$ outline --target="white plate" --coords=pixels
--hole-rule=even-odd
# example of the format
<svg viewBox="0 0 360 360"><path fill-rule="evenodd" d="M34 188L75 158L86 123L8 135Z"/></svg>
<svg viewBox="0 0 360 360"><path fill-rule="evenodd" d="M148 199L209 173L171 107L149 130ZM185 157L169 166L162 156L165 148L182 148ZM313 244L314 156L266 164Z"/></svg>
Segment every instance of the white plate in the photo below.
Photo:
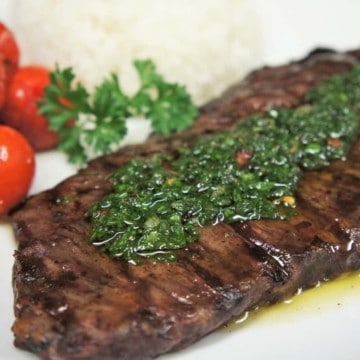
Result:
<svg viewBox="0 0 360 360"><path fill-rule="evenodd" d="M243 323L217 332L179 353L163 356L162 359L174 359L201 360L217 358L263 360L297 360L308 360L331 359L354 360L360 358L357 332L360 316L360 278L357 274L349 280L330 284L297 297L292 304L278 306L261 312ZM301 1L279 0L256 0L263 23L265 40L264 61L269 64L279 63L303 56L314 47L325 46L346 49L360 47L360 23L358 19L360 11L360 2L356 0L305 0ZM0 258L0 306L1 312L0 333L0 360L24 360L35 359L34 355L15 349L12 344L13 338L10 328L13 322L13 298L11 282L12 255L15 249L15 242L10 225L2 224L0 228L1 249ZM54 152L37 155L37 174L31 192L34 193L50 187L74 172L74 168L68 165L62 155ZM0 0L0 20L6 20L10 0Z"/></svg>

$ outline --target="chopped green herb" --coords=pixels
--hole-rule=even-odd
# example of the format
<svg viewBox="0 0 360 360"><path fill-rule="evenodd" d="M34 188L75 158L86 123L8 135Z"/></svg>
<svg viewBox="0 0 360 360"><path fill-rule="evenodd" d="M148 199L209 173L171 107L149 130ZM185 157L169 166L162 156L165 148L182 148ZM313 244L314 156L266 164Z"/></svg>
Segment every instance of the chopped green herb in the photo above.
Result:
<svg viewBox="0 0 360 360"><path fill-rule="evenodd" d="M192 146L185 145L173 153L159 154L147 160L134 159L112 175L113 191L89 210L88 216L92 223L91 241L100 246L113 257L127 260L136 263L143 257L157 258L159 253L167 252L173 256L173 251L197 240L199 227L220 222L230 223L262 218L283 219L288 215L288 210L296 206L295 190L304 170L317 170L329 165L332 160L344 160L353 140L359 136L360 65L351 72L333 78L307 93L308 104L295 109L273 109L263 114L252 116L230 130L201 136Z"/></svg>

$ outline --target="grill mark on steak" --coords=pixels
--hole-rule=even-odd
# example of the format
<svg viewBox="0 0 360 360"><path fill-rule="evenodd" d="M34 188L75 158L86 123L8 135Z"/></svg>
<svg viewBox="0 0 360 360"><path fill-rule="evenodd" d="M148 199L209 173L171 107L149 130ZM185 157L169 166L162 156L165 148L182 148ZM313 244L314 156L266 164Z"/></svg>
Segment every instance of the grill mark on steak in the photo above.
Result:
<svg viewBox="0 0 360 360"><path fill-rule="evenodd" d="M360 140L354 145L347 161L334 163L324 170L306 173L298 189L296 215L287 221L271 220L253 221L240 224L208 226L200 229L200 240L177 252L178 261L170 264L145 261L143 266L133 266L125 262L112 260L88 242L91 227L84 217L87 207L110 191L111 187L108 177L115 168L123 165L133 157L146 158L157 152L166 151L176 152L178 147L208 132L225 129L252 113L278 106L296 106L302 103L305 90L331 75L348 70L360 59L360 51L338 54L326 51L312 53L302 61L274 68L265 68L252 73L245 81L227 91L223 96L204 107L193 128L189 132L166 139L153 137L145 145L129 146L116 153L92 161L87 168L50 190L31 197L12 215L19 246L16 252L13 276L16 320L13 326L16 346L33 352L43 359L122 359L145 360L186 346L246 311L281 300L295 293L300 289L316 285L319 281L333 278L345 272L360 268L360 189L358 185L360 178ZM59 201L70 196L74 197L72 201Z"/></svg>

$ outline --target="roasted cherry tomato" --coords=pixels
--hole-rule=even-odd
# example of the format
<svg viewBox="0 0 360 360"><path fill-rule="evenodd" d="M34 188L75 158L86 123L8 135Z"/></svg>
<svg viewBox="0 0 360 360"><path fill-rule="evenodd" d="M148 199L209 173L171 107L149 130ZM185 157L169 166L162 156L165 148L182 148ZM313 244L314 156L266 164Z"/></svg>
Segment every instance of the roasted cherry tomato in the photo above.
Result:
<svg viewBox="0 0 360 360"><path fill-rule="evenodd" d="M28 66L26 67L20 67L13 77L9 85L6 102L2 110L1 119L3 123L19 130L28 139L35 150L47 150L55 147L58 139L57 135L54 131L50 130L46 118L39 114L36 102L40 100L43 95L45 86L49 83L49 72L46 68L38 66Z"/></svg>
<svg viewBox="0 0 360 360"><path fill-rule="evenodd" d="M34 151L27 139L20 133L11 127L0 125L0 216L4 215L24 198L28 192L34 175L35 163Z"/></svg>
<svg viewBox="0 0 360 360"><path fill-rule="evenodd" d="M18 68L19 64L19 49L16 41L12 33L4 24L0 22L0 108L4 105L5 99L6 89L11 79L15 72Z"/></svg>

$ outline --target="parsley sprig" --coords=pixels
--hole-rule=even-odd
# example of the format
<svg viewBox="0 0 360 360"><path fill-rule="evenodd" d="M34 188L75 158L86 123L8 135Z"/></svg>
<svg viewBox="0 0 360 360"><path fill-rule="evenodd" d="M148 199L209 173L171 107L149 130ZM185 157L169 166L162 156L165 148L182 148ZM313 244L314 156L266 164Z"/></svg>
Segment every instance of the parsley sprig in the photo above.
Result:
<svg viewBox="0 0 360 360"><path fill-rule="evenodd" d="M158 73L154 64L151 60L137 60L133 63L139 75L140 85L139 89L132 97L125 94L121 88L118 76L113 74L94 89L94 93L90 94L82 84L76 81L72 68L61 69L57 67L50 74L50 83L45 89L43 97L39 104L39 112L47 118L52 129L57 131L59 138L58 149L67 154L69 161L76 164L84 164L91 156L105 154L114 150L121 142L127 132L126 119L133 117L143 117L150 120L154 132L166 136L172 133L186 130L193 123L198 111L185 88L179 84L166 82L162 76Z"/></svg>

